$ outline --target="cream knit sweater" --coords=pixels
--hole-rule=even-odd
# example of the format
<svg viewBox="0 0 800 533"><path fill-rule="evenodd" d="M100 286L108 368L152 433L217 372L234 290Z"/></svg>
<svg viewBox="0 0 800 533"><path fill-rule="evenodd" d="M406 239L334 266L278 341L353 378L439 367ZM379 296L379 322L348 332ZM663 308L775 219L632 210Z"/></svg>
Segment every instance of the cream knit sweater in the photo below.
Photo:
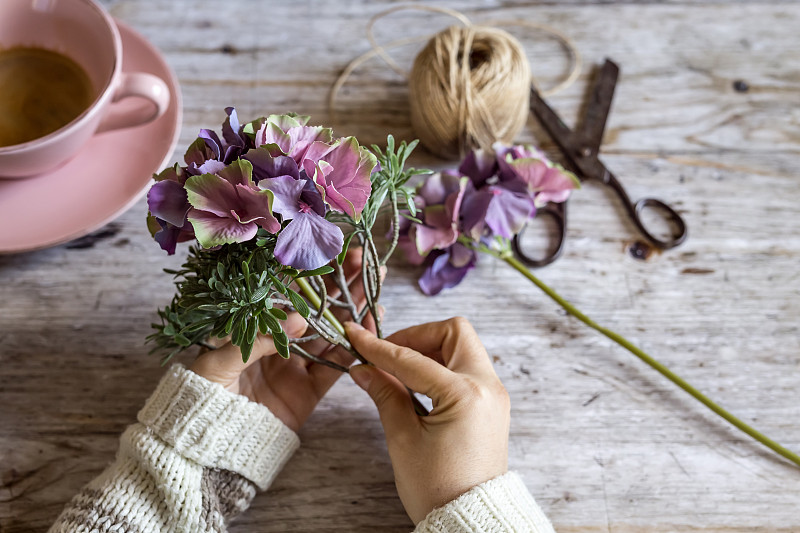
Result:
<svg viewBox="0 0 800 533"><path fill-rule="evenodd" d="M169 370L138 415L138 422L123 433L116 460L69 503L50 530L56 532L224 532L228 521L247 508L258 490L267 489L300 444L298 437L265 407L233 394L176 364ZM416 528L417 533L469 533L512 532L552 533L552 527L516 474L508 473L476 487L444 506L431 512Z"/></svg>

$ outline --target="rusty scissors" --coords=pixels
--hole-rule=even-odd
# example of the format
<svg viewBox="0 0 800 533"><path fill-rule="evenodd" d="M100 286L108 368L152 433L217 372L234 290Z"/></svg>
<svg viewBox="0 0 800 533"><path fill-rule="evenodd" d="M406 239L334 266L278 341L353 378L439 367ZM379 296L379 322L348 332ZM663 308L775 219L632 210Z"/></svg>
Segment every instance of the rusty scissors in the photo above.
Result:
<svg viewBox="0 0 800 533"><path fill-rule="evenodd" d="M599 160L598 155L620 68L607 58L594 83L582 126L571 131L534 88L531 89L530 108L547 132L559 147L567 163L567 167L577 175L581 181L596 180L612 188L621 201L632 221L647 240L660 249L668 249L680 245L687 238L687 229L685 221L672 207L660 200L653 198L643 198L633 203L617 177ZM530 266L540 267L551 263L561 255L566 238L567 222L567 202L554 204L550 202L538 210L538 214L546 214L552 217L558 225L559 235L552 245L550 254L541 258L534 258L524 252L520 238L522 233L514 237L513 246L518 258ZM647 209L658 212L667 223L672 222L672 235L667 238L660 238L651 233L642 221L642 213Z"/></svg>

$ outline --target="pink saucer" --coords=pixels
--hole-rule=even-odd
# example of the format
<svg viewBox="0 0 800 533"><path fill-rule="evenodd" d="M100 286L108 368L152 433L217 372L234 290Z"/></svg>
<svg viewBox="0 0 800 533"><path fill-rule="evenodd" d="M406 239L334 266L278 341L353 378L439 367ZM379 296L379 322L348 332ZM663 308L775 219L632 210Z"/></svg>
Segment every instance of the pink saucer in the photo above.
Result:
<svg viewBox="0 0 800 533"><path fill-rule="evenodd" d="M146 191L153 175L167 164L177 143L182 116L181 95L176 77L159 52L138 33L120 21L116 21L123 43L123 71L149 72L162 78L170 88L171 103L164 115L149 124L95 135L75 158L53 172L27 179L0 180L0 253L13 253L45 248L80 237L104 225L130 208Z"/></svg>

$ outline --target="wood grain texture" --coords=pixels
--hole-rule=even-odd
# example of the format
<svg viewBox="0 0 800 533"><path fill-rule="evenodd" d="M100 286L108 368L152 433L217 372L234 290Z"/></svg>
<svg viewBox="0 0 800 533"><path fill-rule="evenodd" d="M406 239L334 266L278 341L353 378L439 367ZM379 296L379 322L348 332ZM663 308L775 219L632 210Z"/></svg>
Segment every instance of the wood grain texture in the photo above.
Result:
<svg viewBox="0 0 800 533"><path fill-rule="evenodd" d="M795 2L595 2L469 1L439 3L463 10L475 20L524 18L556 26L574 39L589 65L611 56L622 68L602 155L635 197L654 195L674 204L687 219L691 237L682 247L639 262L627 250L637 237L616 199L600 187L588 186L573 197L566 255L537 274L597 321L622 333L745 420L792 449L800 450L800 185L797 168L800 163L800 6ZM635 358L572 319L514 272L486 257L463 285L437 298L426 298L415 289L416 269L395 260L384 293L388 330L462 314L475 323L513 400L510 459L560 532L800 532L800 471L732 429ZM161 254L144 228L145 203L141 201L101 236L39 252L0 258L0 532L44 531L67 500L114 458L119 433L131 422L163 371L142 345L157 307L172 295L171 280L159 271L181 261ZM314 122L327 123L326 96L331 83L350 59L368 49L363 29L370 16L395 3L354 0L335 4L192 0L106 0L110 12L138 30L160 48L180 78L186 106L180 146L186 146L201 128L219 125L226 105L236 105L242 118L289 110L313 115ZM260 495L232 531L409 531L412 527L397 498L377 416L369 399L346 378L330 392L301 433L303 446L268 493ZM339 96L339 132L358 135L361 142L380 142L388 132L411 139L404 80L376 61L358 70ZM523 39L541 84L553 84L567 69L558 44L534 32L511 29ZM408 12L379 23L381 41L435 31L449 22L444 18ZM550 100L568 122L577 118L589 76L588 70L573 87ZM521 138L554 147L533 123ZM413 163L418 166L446 164L420 152ZM412 46L393 52L408 65L416 49ZM748 92L735 91L735 80L748 82Z"/></svg>

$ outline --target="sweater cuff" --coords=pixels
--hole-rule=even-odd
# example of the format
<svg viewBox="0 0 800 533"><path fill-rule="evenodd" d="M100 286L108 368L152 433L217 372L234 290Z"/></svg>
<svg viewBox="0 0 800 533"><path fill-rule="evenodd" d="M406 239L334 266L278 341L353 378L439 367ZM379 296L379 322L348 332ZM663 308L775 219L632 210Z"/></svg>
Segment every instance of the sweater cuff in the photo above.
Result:
<svg viewBox="0 0 800 533"><path fill-rule="evenodd" d="M271 413L268 408L224 389L221 385L209 381L180 365L173 365L161 380L155 391L138 414L138 420L185 457L207 468L224 469L241 475L253 482L262 490L266 490L299 446L299 439L296 434Z"/></svg>
<svg viewBox="0 0 800 533"><path fill-rule="evenodd" d="M416 526L415 533L503 533L509 532L522 533L554 533L552 525L538 506L521 479L516 473L510 472L477 486L440 508L432 510L425 519Z"/></svg>

